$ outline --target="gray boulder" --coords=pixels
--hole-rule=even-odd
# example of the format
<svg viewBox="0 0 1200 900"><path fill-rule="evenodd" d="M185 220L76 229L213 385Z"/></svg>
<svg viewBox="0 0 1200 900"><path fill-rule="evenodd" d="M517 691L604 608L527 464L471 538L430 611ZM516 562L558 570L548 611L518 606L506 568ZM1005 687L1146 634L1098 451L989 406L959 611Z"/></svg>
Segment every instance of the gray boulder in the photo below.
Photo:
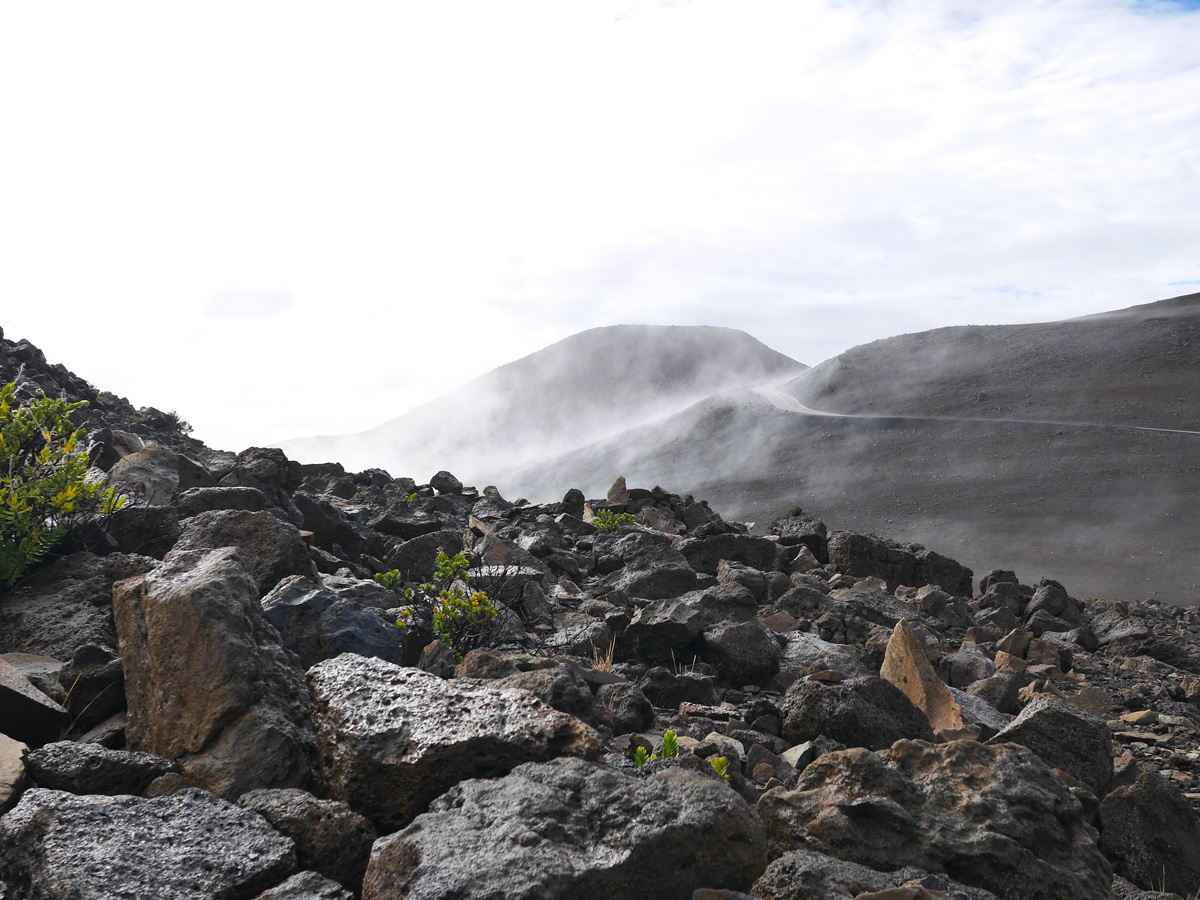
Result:
<svg viewBox="0 0 1200 900"><path fill-rule="evenodd" d="M127 739L130 749L146 751L179 762L186 778L220 796L234 797L254 787L305 787L313 782L316 772L313 740L308 721L312 705L300 674L280 644L278 634L266 621L258 601L259 591L239 549L229 548L209 551L174 551L155 572L117 583L112 593L128 702Z"/></svg>
<svg viewBox="0 0 1200 900"><path fill-rule="evenodd" d="M611 727L614 734L619 735L640 731L649 727L654 722L654 708L650 701L637 685L627 682L601 685L596 694L596 699L602 720Z"/></svg>
<svg viewBox="0 0 1200 900"><path fill-rule="evenodd" d="M779 706L784 718L784 737L795 745L823 735L851 747L865 747L872 750L886 749L902 738L932 740L933 734L928 718L899 688L874 675L832 684L810 681L797 682L789 688Z"/></svg>
<svg viewBox="0 0 1200 900"><path fill-rule="evenodd" d="M320 799L304 791L296 789L263 789L249 792L237 800L239 805L262 816L278 831L295 842L299 867L326 877L357 893L360 889L372 847L377 835L370 822L343 802Z"/></svg>
<svg viewBox="0 0 1200 900"><path fill-rule="evenodd" d="M202 513L188 520L175 547L175 552L237 547L241 550L261 597L290 575L303 575L315 581L319 576L298 529L268 512L255 512L235 510L221 510Z"/></svg>
<svg viewBox="0 0 1200 900"><path fill-rule="evenodd" d="M282 581L262 599L262 609L267 620L279 632L284 647L296 655L302 668L306 670L321 660L331 658L346 652L375 657L398 664L405 663L401 643L402 631L394 623L314 583L304 576L290 576Z"/></svg>
<svg viewBox="0 0 1200 900"><path fill-rule="evenodd" d="M763 830L750 806L714 775L674 767L644 777L569 758L547 763L523 765L499 781L468 781L449 791L403 831L380 840L375 846L363 888L364 900L503 898L517 900L569 897L573 900L631 900L652 897L662 900L690 900L697 887L744 889L762 872L765 862Z"/></svg>
<svg viewBox="0 0 1200 900"><path fill-rule="evenodd" d="M137 498L142 503L153 506L169 505L178 494L191 488L215 486L216 481L202 465L166 447L153 445L126 456L116 462L109 472L108 483L117 493Z"/></svg>
<svg viewBox="0 0 1200 900"><path fill-rule="evenodd" d="M67 741L59 741L45 746L30 753L27 759L28 772L39 787L79 794L111 795L120 794L140 795L155 779L177 769L171 761L149 753L108 749L98 744Z"/></svg>
<svg viewBox="0 0 1200 900"><path fill-rule="evenodd" d="M241 486L194 487L184 491L175 498L174 506L180 519L187 518L205 512L217 510L231 510L260 511L268 508L268 501L265 495L256 488Z"/></svg>
<svg viewBox="0 0 1200 900"><path fill-rule="evenodd" d="M0 603L0 653L23 652L52 657L62 661L70 660L76 651L85 644L116 646L116 634L112 618L112 587L115 580L148 571L158 564L153 558L116 554L103 558L81 552L57 560L25 578Z"/></svg>
<svg viewBox="0 0 1200 900"><path fill-rule="evenodd" d="M557 666L512 674L496 682L496 686L502 688L514 688L527 691L555 710L575 717L586 722L593 722L597 713L595 699L589 686L574 665L566 664Z"/></svg>
<svg viewBox="0 0 1200 900"><path fill-rule="evenodd" d="M247 900L296 871L296 854L291 840L277 833L261 817L194 788L162 798L80 796L41 788L27 791L18 805L0 820L0 877L14 896L23 900L110 900L121 897L167 900Z"/></svg>
<svg viewBox="0 0 1200 900"><path fill-rule="evenodd" d="M718 673L726 682L739 687L747 684L764 685L780 670L780 647L773 634L757 620L740 622L722 622L705 629L700 656L714 665Z"/></svg>
<svg viewBox="0 0 1200 900"><path fill-rule="evenodd" d="M737 533L724 533L700 537L689 537L677 542L676 547L695 571L715 576L722 560L736 562L765 572L775 568L778 556L777 543L766 538Z"/></svg>
<svg viewBox="0 0 1200 900"><path fill-rule="evenodd" d="M596 552L606 554L621 567L607 578L608 587L624 592L627 596L649 599L662 599L676 597L694 589L696 585L696 574L686 558L673 547L671 538L660 533L631 528L625 533L612 536L597 537Z"/></svg>
<svg viewBox="0 0 1200 900"><path fill-rule="evenodd" d="M673 651L678 651L697 640L704 629L705 619L704 613L699 604L688 596L656 600L639 609L623 632L618 637L618 646L621 653L635 656L648 662L668 662Z"/></svg>
<svg viewBox="0 0 1200 900"><path fill-rule="evenodd" d="M1090 786L1099 798L1103 798L1110 788L1113 778L1112 745L1110 733L1103 719L1086 712L1068 701L1052 696L1045 696L1037 699L1027 705L1016 719L988 741L993 744L1004 743L1021 744L1034 752L1050 766L1061 769Z"/></svg>
<svg viewBox="0 0 1200 900"><path fill-rule="evenodd" d="M825 754L806 768L795 790L771 789L759 800L757 809L764 822L773 854L806 849L882 870L908 866L946 874L963 884L986 889L1006 900L1108 900L1113 871L1098 849L1095 832L1086 822L1081 802L1031 751L1016 745L987 746L968 740L938 745L904 739L883 755L858 748Z"/></svg>
<svg viewBox="0 0 1200 900"><path fill-rule="evenodd" d="M1140 771L1134 783L1113 789L1101 802L1100 813L1103 851L1118 873L1145 890L1169 891L1184 897L1194 897L1200 889L1200 819L1180 792L1155 771Z"/></svg>
<svg viewBox="0 0 1200 900"><path fill-rule="evenodd" d="M522 762L547 760L560 755L595 757L602 751L598 735L578 719L553 710L524 690L502 690L488 684L453 684L421 670L403 668L375 659L346 654L313 667L306 676L316 704L314 719L326 786L332 796L344 800L384 831L403 827L450 787L468 778L501 776Z"/></svg>

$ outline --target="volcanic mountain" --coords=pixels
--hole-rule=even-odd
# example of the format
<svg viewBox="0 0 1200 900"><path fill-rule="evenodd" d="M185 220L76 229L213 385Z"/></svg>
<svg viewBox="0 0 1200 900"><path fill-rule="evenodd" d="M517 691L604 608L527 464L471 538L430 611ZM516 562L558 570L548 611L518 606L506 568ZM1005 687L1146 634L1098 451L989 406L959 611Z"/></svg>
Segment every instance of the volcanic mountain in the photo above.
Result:
<svg viewBox="0 0 1200 900"><path fill-rule="evenodd" d="M587 330L498 369L362 434L303 438L279 444L289 456L309 463L335 459L350 468L378 467L425 477L442 468L481 485L504 479L509 473L588 446L625 431L668 416L724 389L778 382L797 375L808 367L771 349L744 332L721 327L622 325Z"/></svg>
<svg viewBox="0 0 1200 900"><path fill-rule="evenodd" d="M1200 526L1200 433L1200 397L1200 294L1053 323L945 328L864 344L809 369L732 329L621 327L587 331L510 365L362 436L302 440L283 445L289 454L307 461L337 459L348 466L379 465L421 478L444 466L465 478L542 501L568 483L596 496L620 473L632 482L696 491L740 519L764 523L797 504L837 526L940 546L979 570L1002 564L1031 579L1052 572L1082 594L1194 603L1200 595Z"/></svg>

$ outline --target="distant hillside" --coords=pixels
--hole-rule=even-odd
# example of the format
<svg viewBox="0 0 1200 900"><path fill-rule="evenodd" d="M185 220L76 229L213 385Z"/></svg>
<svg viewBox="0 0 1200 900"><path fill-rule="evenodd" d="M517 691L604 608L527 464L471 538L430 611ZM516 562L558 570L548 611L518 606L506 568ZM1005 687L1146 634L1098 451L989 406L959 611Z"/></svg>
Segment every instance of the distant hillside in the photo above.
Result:
<svg viewBox="0 0 1200 900"><path fill-rule="evenodd" d="M970 421L958 417L1024 418L1141 425L1200 430L1200 298L1193 296L1077 320L1039 325L941 329L860 346L780 386L815 409L884 414L876 418L830 418L789 413L752 390L712 395L676 415L599 440L581 451L543 460L517 473L502 489L542 500L563 484L575 484L594 496L620 473L632 484L697 491L737 518L764 524L793 504L826 518L830 527L870 531L943 548L979 572L1001 565L1031 579L1054 573L1080 594L1189 603L1200 600L1200 535L1194 510L1200 509L1200 437L1090 427ZM946 420L889 418L886 414L944 416Z"/></svg>
<svg viewBox="0 0 1200 900"><path fill-rule="evenodd" d="M1135 424L1200 431L1200 293L1108 313L1058 322L1018 325L953 327L894 337L858 346L809 370L783 388L812 408L836 412L956 416L1013 417Z"/></svg>
<svg viewBox="0 0 1200 900"><path fill-rule="evenodd" d="M290 456L308 463L335 459L352 469L376 466L424 480L441 468L474 482L498 481L521 466L587 446L610 435L661 418L720 390L787 379L807 367L773 350L744 332L720 327L623 325L587 330L491 372L446 395L359 435L302 438L280 444Z"/></svg>

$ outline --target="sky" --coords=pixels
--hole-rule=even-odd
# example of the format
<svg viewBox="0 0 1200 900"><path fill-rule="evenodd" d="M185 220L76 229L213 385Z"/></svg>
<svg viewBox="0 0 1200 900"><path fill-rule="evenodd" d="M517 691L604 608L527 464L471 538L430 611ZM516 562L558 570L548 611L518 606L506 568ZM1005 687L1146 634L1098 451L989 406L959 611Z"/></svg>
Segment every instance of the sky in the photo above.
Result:
<svg viewBox="0 0 1200 900"><path fill-rule="evenodd" d="M854 0L395 2L0 3L0 324L9 340L26 338L93 384L144 405L177 410L209 445L234 450L304 435L359 432L580 330L622 322L735 326L808 365L866 341L940 326L1057 320L1200 291L1200 0Z"/></svg>

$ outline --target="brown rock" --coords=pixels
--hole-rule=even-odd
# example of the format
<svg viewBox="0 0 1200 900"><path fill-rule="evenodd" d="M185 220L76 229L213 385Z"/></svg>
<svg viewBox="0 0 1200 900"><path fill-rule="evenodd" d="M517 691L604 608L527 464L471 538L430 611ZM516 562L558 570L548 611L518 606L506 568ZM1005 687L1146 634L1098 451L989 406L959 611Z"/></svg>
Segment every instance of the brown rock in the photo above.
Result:
<svg viewBox="0 0 1200 900"><path fill-rule="evenodd" d="M933 669L915 632L908 620L901 619L896 625L888 643L880 676L903 691L913 703L926 714L934 731L960 729L963 725L962 711L952 695Z"/></svg>
<svg viewBox="0 0 1200 900"><path fill-rule="evenodd" d="M172 553L156 571L114 585L114 607L128 703L127 741L130 749L148 751L178 762L186 780L227 798L257 787L307 787L315 777L315 752L308 723L311 703L301 677L280 645L277 632L267 623L258 601L259 592L238 548Z"/></svg>
<svg viewBox="0 0 1200 900"><path fill-rule="evenodd" d="M23 743L0 733L0 813L7 811L19 800L20 796L29 785L29 781L24 760L29 747Z"/></svg>
<svg viewBox="0 0 1200 900"><path fill-rule="evenodd" d="M813 851L874 868L890 870L905 866L944 873L966 885L984 888L1007 900L1109 900L1112 871L1098 848L1079 799L1030 750L1014 745L989 746L966 740L939 745L901 739L885 755L857 748L825 754L807 767L795 790L775 789L764 794L756 806L767 830L769 851L773 857L794 850Z"/></svg>
<svg viewBox="0 0 1200 900"><path fill-rule="evenodd" d="M618 476L608 490L607 495L607 499L611 502L626 502L631 498L626 484L626 480L624 476Z"/></svg>
<svg viewBox="0 0 1200 900"><path fill-rule="evenodd" d="M1028 651L1030 643L1034 637L1033 632L1013 629L996 643L997 649L1018 658L1024 658Z"/></svg>

